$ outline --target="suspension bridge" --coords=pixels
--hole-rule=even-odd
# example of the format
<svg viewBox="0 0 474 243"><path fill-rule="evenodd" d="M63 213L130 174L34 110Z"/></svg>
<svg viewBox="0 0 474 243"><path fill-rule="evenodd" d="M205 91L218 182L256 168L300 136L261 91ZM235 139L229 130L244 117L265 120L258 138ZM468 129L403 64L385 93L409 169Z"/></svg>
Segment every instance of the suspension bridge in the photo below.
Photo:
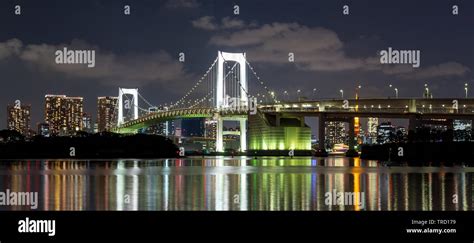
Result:
<svg viewBox="0 0 474 243"><path fill-rule="evenodd" d="M349 148L353 147L355 142L354 135L354 118L363 117L399 118L409 119L409 131L413 130L418 126L431 123L444 124L449 127L453 119L474 120L474 99L462 98L427 99L428 98L396 99L379 98L375 99L325 99L298 101L280 100L268 85L257 73L247 60L245 53L231 53L219 51L217 57L211 64L205 73L176 101L158 105L154 105L142 96L136 88L129 89L119 88L118 111L118 117L116 126L112 131L120 133L135 133L141 129L163 122L177 119L206 118L216 121L215 144L215 152L224 152L224 135L236 132L224 131L224 122L231 121L239 123L240 151L255 150L311 150L311 129L305 122L305 117L318 117L318 123L319 147L324 149L325 133L325 124L329 121L340 121L349 123Z"/></svg>
<svg viewBox="0 0 474 243"><path fill-rule="evenodd" d="M135 133L140 129L160 122L178 119L195 118L211 118L217 121L216 128L216 152L224 152L223 136L225 135L224 126L225 121L239 122L240 150L247 151L247 116L249 109L256 106L258 98L271 97L274 102L278 102L272 93L247 60L244 53L229 53L219 51L217 57L212 63L203 76L178 100L169 104L153 105L140 95L137 89L129 89L119 88L118 114L117 125L112 131L123 133ZM254 97L249 91L249 80L255 80L253 87L258 91ZM148 107L144 108L137 103L140 97Z"/></svg>

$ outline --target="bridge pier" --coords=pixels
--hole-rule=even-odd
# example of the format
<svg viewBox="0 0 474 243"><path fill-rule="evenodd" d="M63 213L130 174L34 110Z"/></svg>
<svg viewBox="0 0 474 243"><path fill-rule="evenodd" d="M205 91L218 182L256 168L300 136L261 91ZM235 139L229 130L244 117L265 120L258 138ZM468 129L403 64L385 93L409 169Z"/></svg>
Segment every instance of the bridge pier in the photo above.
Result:
<svg viewBox="0 0 474 243"><path fill-rule="evenodd" d="M245 119L240 119L240 151L243 152L247 151L247 119L243 118Z"/></svg>
<svg viewBox="0 0 474 243"><path fill-rule="evenodd" d="M216 152L225 152L224 145L223 137L224 135L224 121L239 121L240 128L240 134L239 132L240 140L240 151L244 153L247 149L247 118L238 117L240 118L232 117L222 117L221 115L217 115L216 134Z"/></svg>
<svg viewBox="0 0 474 243"><path fill-rule="evenodd" d="M417 116L414 114L410 115L409 116L409 120L408 131L409 133L413 133L415 132L419 122Z"/></svg>
<svg viewBox="0 0 474 243"><path fill-rule="evenodd" d="M217 116L216 133L216 149L215 147L216 152L224 152L223 135L223 120L221 116L219 115Z"/></svg>

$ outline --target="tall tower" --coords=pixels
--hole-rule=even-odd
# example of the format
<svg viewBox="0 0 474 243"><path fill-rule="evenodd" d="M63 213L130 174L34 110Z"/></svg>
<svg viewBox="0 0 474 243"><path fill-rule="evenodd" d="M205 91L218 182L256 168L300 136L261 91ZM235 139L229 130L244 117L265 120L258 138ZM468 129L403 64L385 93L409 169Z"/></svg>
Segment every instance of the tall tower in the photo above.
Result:
<svg viewBox="0 0 474 243"><path fill-rule="evenodd" d="M239 84L240 88L239 97L232 97L240 102L239 107L241 104L248 105L248 85L246 65L247 63L245 53L230 53L218 51L217 74L215 95L216 108L223 109L229 108L226 89L224 66L225 62L231 61L239 63L240 77ZM217 114L216 118L217 122L216 131L216 152L224 152L224 148L223 137L224 133L223 128L224 119ZM247 118L227 118L224 120L232 120L239 121L240 125L240 151L247 151L247 139L246 135L247 125Z"/></svg>
<svg viewBox="0 0 474 243"><path fill-rule="evenodd" d="M130 119L138 119L138 89L129 89L119 88L118 107L118 116L117 125L119 126L125 122L126 122L124 118L124 111L125 109L129 115L131 111L131 115Z"/></svg>
<svg viewBox="0 0 474 243"><path fill-rule="evenodd" d="M228 106L226 99L226 87L224 77L225 79L224 67L224 63L229 61L238 62L240 69L240 79L241 77L240 84L240 99L241 103L245 104L248 100L247 94L248 90L248 85L246 67L246 60L245 53L230 53L218 51L218 59L216 87L216 108L227 108Z"/></svg>

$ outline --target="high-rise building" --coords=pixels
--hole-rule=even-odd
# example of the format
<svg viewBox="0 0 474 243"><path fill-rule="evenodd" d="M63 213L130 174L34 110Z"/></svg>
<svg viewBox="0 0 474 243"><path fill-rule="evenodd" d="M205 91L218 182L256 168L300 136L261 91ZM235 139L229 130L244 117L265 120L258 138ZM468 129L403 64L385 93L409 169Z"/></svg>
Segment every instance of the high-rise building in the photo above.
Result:
<svg viewBox="0 0 474 243"><path fill-rule="evenodd" d="M98 97L97 104L97 120L98 132L109 131L117 122L118 108L118 97L105 96L103 97Z"/></svg>
<svg viewBox="0 0 474 243"><path fill-rule="evenodd" d="M88 133L93 133L94 131L91 115L90 115L86 113L83 114L82 123L83 131L87 132Z"/></svg>
<svg viewBox="0 0 474 243"><path fill-rule="evenodd" d="M344 144L347 142L346 135L346 130L344 122L334 121L330 121L326 123L325 131L326 137L326 146L331 148L336 144Z"/></svg>
<svg viewBox="0 0 474 243"><path fill-rule="evenodd" d="M377 132L378 122L379 124L378 118L368 118L367 123L367 138L366 142L370 144L373 144L377 142Z"/></svg>
<svg viewBox="0 0 474 243"><path fill-rule="evenodd" d="M393 142L396 138L396 131L394 126L389 122L382 122L377 128L377 142L380 144L388 143Z"/></svg>
<svg viewBox="0 0 474 243"><path fill-rule="evenodd" d="M45 121L49 126L49 130L51 135L70 135L82 130L83 126L83 97L68 97L64 95L45 95Z"/></svg>
<svg viewBox="0 0 474 243"><path fill-rule="evenodd" d="M17 104L19 105L8 105L7 108L7 123L8 129L13 130L15 130L19 132L25 136L28 136L30 128L30 112L31 106L29 105L23 105Z"/></svg>
<svg viewBox="0 0 474 243"><path fill-rule="evenodd" d="M175 128L175 121L173 120L169 121L164 122L164 128L166 133L164 134L167 136L175 136L176 131Z"/></svg>
<svg viewBox="0 0 474 243"><path fill-rule="evenodd" d="M67 97L64 95L45 95L45 123L47 123L49 128L49 135L56 135L60 132L62 127L65 127L66 123L65 116L65 108L66 110L64 99Z"/></svg>
<svg viewBox="0 0 474 243"><path fill-rule="evenodd" d="M83 131L83 119L84 115L83 108L83 98L81 97L66 97L66 121L67 123L66 128L64 131L65 134L72 134L78 131Z"/></svg>

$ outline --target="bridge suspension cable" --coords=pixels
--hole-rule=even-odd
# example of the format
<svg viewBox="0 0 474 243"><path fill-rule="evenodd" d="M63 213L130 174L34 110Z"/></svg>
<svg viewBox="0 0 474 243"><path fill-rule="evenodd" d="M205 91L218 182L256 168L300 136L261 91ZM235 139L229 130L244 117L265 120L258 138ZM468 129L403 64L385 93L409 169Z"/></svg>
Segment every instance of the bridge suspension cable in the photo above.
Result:
<svg viewBox="0 0 474 243"><path fill-rule="evenodd" d="M272 98L275 103L279 103L279 102L276 97L276 94L270 90L269 90L267 85L265 83L256 72L254 69L246 59L245 61L246 63L253 74L257 79L258 84L259 84L264 88L266 93L272 97Z"/></svg>
<svg viewBox="0 0 474 243"><path fill-rule="evenodd" d="M216 63L217 63L218 59L216 58L206 72L194 85L187 93L176 102L174 103L175 104L171 103L170 107L175 107L181 105L179 104L184 104L187 98L201 85L206 78L208 78L210 73L212 73Z"/></svg>

